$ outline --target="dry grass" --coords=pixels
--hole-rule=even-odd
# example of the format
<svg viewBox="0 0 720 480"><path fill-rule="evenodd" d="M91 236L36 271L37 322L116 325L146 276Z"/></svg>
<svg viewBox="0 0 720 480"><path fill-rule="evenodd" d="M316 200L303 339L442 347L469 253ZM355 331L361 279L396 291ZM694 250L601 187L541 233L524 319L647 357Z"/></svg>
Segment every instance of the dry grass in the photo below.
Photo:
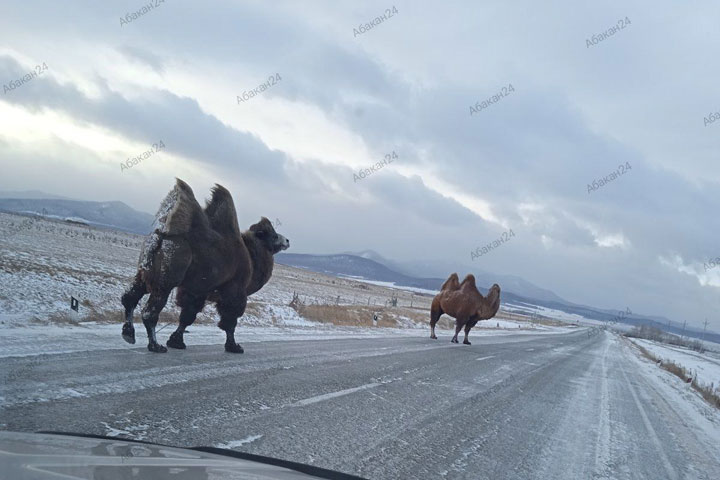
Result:
<svg viewBox="0 0 720 480"><path fill-rule="evenodd" d="M304 318L310 321L333 324L339 326L356 326L388 328L398 328L403 327L400 317L405 317L417 323L429 323L429 313L414 309L406 308L395 308L376 306L344 305L314 305L295 304L291 306ZM373 316L376 312L378 316L377 326L373 324Z"/></svg>
<svg viewBox="0 0 720 480"><path fill-rule="evenodd" d="M373 313L377 312L379 317L378 327L403 327L398 317L408 318L417 323L429 326L430 312L428 308L418 307L396 307L353 305L307 304L298 301L289 303L302 317L308 320L342 326L373 326ZM529 317L504 312L500 312L494 318L505 320L511 320L523 322L528 322ZM454 330L454 319L444 314L437 324L437 328L447 330ZM535 323L550 326L564 326L568 324L546 317L536 319ZM491 319L486 323L492 323Z"/></svg>
<svg viewBox="0 0 720 480"><path fill-rule="evenodd" d="M688 382L688 380L692 380L692 376L688 373L686 369L679 365L671 361L667 361L665 362L660 362L660 366L664 369L675 375L683 380L683 381Z"/></svg>
<svg viewBox="0 0 720 480"><path fill-rule="evenodd" d="M546 316L536 316L519 314L507 312L500 310L494 318L513 321L524 322L531 324L538 324L548 326L568 326L567 322L558 321Z"/></svg>
<svg viewBox="0 0 720 480"><path fill-rule="evenodd" d="M639 350L643 356L658 364L662 368L675 375L686 383L690 382L692 387L709 403L717 408L720 408L720 396L712 384L709 386L702 385L697 382L697 378L692 377L686 369L679 365L671 361L663 361L641 346L631 342L631 344Z"/></svg>
<svg viewBox="0 0 720 480"><path fill-rule="evenodd" d="M720 409L720 395L718 395L717 391L712 383L710 386L698 385L695 378L692 382L693 389L694 387L707 402L716 407Z"/></svg>
<svg viewBox="0 0 720 480"><path fill-rule="evenodd" d="M81 302L82 322L96 322L100 324L122 324L124 321L124 311L122 306L118 301L118 308L114 309L107 309L99 308L87 302ZM168 307L159 314L158 321L158 326L163 326L167 324L177 324L179 316L179 311L169 309L169 301ZM74 313L64 313L58 312L50 315L46 321L48 323L63 323L67 324L80 325L76 319L75 321ZM195 324L215 324L215 321L211 313L205 312L201 312L196 319ZM135 321L140 322L139 314L141 303L135 313ZM248 312L253 304L248 304Z"/></svg>
<svg viewBox="0 0 720 480"><path fill-rule="evenodd" d="M630 342L632 346L633 346L639 350L643 356L657 363L659 360L645 348L633 342Z"/></svg>
<svg viewBox="0 0 720 480"><path fill-rule="evenodd" d="M373 326L373 314L377 311L379 317L378 326L391 327L397 327L396 321L388 321L385 315L383 315L384 308L377 308L357 306L317 305L299 305L296 309L301 316L307 320L343 326Z"/></svg>
<svg viewBox="0 0 720 480"><path fill-rule="evenodd" d="M42 322L36 318L34 323L47 323L63 325L71 325L75 326L79 325L79 321L77 315L74 311L58 311L50 314L44 322Z"/></svg>

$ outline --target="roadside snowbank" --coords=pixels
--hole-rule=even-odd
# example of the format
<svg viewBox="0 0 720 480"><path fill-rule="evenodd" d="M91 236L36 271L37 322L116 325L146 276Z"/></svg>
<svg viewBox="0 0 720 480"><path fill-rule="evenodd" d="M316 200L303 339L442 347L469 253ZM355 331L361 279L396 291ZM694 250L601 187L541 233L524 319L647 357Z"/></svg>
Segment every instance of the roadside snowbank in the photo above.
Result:
<svg viewBox="0 0 720 480"><path fill-rule="evenodd" d="M671 361L681 366L691 373L697 376L697 380L700 385L709 386L713 384L716 388L720 388L720 357L716 354L710 352L700 353L680 347L668 345L644 339L631 338L630 340L646 349L656 357L664 361Z"/></svg>
<svg viewBox="0 0 720 480"><path fill-rule="evenodd" d="M651 384L661 393L661 397L679 413L685 421L694 425L694 430L699 437L704 437L708 445L720 445L720 411L706 402L697 391L673 374L661 368L646 358L641 356L640 352L630 346L630 342L624 342L626 356Z"/></svg>

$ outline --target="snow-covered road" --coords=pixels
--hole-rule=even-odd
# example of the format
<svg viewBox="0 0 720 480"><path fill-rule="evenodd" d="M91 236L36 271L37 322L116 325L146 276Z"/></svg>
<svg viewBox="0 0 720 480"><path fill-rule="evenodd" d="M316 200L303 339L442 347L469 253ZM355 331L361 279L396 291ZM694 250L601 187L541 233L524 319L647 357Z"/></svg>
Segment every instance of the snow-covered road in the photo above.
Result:
<svg viewBox="0 0 720 480"><path fill-rule="evenodd" d="M474 336L472 346L450 344L447 332L436 341L413 335L379 335L371 337L248 342L245 355L225 354L218 345L194 345L188 337L189 350L157 355L138 348L5 357L0 364L1 393L0 428L19 431L57 430L120 436L181 446L222 446L316 465L376 479L399 478L562 478L718 478L720 470L720 414L675 378L635 354L625 340L605 332L594 336L578 332L553 335L520 335Z"/></svg>

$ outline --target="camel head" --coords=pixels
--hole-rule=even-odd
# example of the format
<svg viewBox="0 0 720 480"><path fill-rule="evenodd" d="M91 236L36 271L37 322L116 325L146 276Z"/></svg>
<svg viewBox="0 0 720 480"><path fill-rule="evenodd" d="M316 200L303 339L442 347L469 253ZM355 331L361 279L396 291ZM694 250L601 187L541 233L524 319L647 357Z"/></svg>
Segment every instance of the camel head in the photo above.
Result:
<svg viewBox="0 0 720 480"><path fill-rule="evenodd" d="M498 310L500 305L500 292L501 290L498 284L493 284L489 290L487 296L483 300L481 305L476 314L481 319L488 319L494 317Z"/></svg>
<svg viewBox="0 0 720 480"><path fill-rule="evenodd" d="M266 217L262 217L260 221L250 227L250 230L259 241L273 254L277 253L288 248L290 243L288 239L282 235L278 234L275 230L272 224Z"/></svg>
<svg viewBox="0 0 720 480"><path fill-rule="evenodd" d="M493 284L489 290L486 298L489 300L495 301L495 300L499 301L500 295L500 289L499 285L495 283L496 284Z"/></svg>

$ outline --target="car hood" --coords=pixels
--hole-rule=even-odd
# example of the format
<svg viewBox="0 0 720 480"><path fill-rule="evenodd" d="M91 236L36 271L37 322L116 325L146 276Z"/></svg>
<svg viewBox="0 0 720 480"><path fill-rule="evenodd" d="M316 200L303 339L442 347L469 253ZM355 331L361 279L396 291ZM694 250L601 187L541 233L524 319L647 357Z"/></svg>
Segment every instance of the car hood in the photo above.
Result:
<svg viewBox="0 0 720 480"><path fill-rule="evenodd" d="M37 480L53 478L113 480L130 479L178 480L281 479L340 478L360 478L310 466L248 454L205 447L202 451L105 437L79 436L73 434L5 432L0 432L0 468L3 478L18 480Z"/></svg>

